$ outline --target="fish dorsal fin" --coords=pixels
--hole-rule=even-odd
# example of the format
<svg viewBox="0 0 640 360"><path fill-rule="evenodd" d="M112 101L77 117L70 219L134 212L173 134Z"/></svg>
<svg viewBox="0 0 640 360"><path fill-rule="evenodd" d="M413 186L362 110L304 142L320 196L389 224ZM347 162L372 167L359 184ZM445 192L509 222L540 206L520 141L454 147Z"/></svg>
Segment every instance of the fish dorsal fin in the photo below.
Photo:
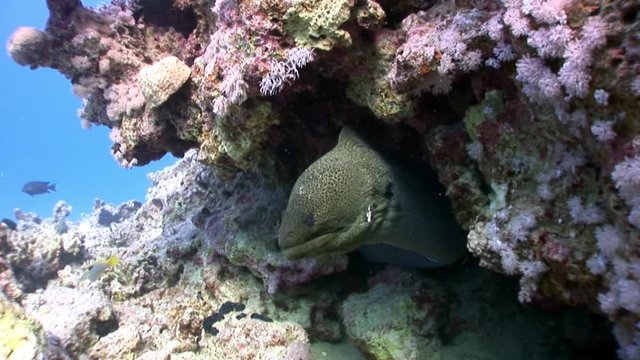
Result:
<svg viewBox="0 0 640 360"><path fill-rule="evenodd" d="M349 127L345 126L340 132L338 142L336 147L350 149L361 147L369 147L369 145L356 131Z"/></svg>

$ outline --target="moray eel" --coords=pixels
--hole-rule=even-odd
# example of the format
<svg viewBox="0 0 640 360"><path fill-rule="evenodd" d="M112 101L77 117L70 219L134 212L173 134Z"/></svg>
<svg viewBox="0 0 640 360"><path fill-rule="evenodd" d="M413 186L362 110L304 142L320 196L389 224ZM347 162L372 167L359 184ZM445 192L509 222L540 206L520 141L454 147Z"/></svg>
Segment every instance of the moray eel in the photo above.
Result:
<svg viewBox="0 0 640 360"><path fill-rule="evenodd" d="M295 183L280 225L278 244L287 259L295 259L350 252L362 246L373 260L404 265L400 259L409 254L414 256L409 266L432 267L450 265L465 253L465 238L454 218L447 197L437 193L438 181L419 177L375 150L352 129L343 128L336 146L306 169ZM389 261L385 261L385 251L397 258ZM397 252L384 250L396 248ZM420 261L414 261L416 253Z"/></svg>

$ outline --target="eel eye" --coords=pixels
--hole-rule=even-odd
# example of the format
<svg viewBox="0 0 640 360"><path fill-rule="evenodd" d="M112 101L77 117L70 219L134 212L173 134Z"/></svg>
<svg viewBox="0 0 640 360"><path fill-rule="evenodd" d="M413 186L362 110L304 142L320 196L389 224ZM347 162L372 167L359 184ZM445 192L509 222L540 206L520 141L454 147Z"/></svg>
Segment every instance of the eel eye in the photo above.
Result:
<svg viewBox="0 0 640 360"><path fill-rule="evenodd" d="M313 214L309 214L306 218L305 221L305 225L308 227L314 227L315 225L315 218Z"/></svg>

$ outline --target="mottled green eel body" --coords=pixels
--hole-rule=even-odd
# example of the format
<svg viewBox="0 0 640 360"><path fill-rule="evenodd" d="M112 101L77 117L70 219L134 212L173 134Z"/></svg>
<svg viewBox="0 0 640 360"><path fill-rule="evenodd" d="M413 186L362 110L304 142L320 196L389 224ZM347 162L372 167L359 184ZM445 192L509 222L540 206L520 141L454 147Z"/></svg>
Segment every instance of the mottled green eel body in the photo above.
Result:
<svg viewBox="0 0 640 360"><path fill-rule="evenodd" d="M340 134L336 147L312 164L296 181L283 217L279 232L279 246L288 259L294 259L349 252L367 244L386 244L423 255L428 266L446 266L458 260L465 251L465 239L454 219L447 198L433 189L433 184L426 180L415 176L390 161L374 149L353 130L345 127Z"/></svg>

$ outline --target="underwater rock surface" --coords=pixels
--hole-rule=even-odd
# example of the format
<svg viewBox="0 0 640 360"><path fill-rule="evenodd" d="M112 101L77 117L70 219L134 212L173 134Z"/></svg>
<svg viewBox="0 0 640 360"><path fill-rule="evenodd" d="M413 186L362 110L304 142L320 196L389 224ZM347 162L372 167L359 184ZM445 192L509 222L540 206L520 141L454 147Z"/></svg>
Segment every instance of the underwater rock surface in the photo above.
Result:
<svg viewBox="0 0 640 360"><path fill-rule="evenodd" d="M316 300L276 301L280 291L329 274L338 283L354 275L346 256L288 262L277 249L275 232L290 185L305 168L333 146L343 124L361 130L373 143L421 168L433 167L452 204L455 217L468 234L467 247L483 268L519 278L518 301L546 307L581 306L612 321L620 359L640 359L640 122L640 5L638 1L519 0L497 1L268 1L220 0L118 1L89 10L78 0L48 0L50 17L44 29L18 28L7 44L8 53L19 65L54 68L70 79L76 94L85 100L81 114L83 125L103 125L111 128L112 154L124 166L142 166L169 153L186 158L170 170L154 175L155 184L141 208L119 212L98 203L94 214L80 223L67 222L68 206L60 203L52 218L43 220L33 214L19 213L17 232L0 224L0 287L9 301L20 303L41 288L75 287L89 264L117 254L122 263L88 286L100 288L112 304L119 330L88 334L89 343L128 338L119 331L136 332L139 343L122 344L122 351L149 358L174 353L196 354L216 342L200 334L203 320L220 301L244 301L248 311L271 316L278 328L264 327L279 340L268 345L304 352L306 341L294 326L277 325L291 319L311 334L329 334L315 329L307 316L317 300L329 314L336 312L338 294L319 289ZM178 81L169 84L162 76L140 81L139 74L170 58ZM174 334L155 326L133 328L125 325L135 317L143 324L165 324ZM275 314L276 304L290 303L288 312ZM271 297L259 297L264 285ZM114 357L95 351L94 358Z"/></svg>
<svg viewBox="0 0 640 360"><path fill-rule="evenodd" d="M350 295L342 304L342 313L345 330L349 338L368 358L385 359L570 359L578 354L571 349L576 345L590 339L594 348L605 345L607 329L591 319L584 311L567 312L560 316L550 316L542 310L531 307L523 307L513 300L517 291L516 283L511 280L477 268L465 267L447 270L436 275L427 276L418 272L389 266L368 280L369 291ZM601 355L589 354L596 357Z"/></svg>

